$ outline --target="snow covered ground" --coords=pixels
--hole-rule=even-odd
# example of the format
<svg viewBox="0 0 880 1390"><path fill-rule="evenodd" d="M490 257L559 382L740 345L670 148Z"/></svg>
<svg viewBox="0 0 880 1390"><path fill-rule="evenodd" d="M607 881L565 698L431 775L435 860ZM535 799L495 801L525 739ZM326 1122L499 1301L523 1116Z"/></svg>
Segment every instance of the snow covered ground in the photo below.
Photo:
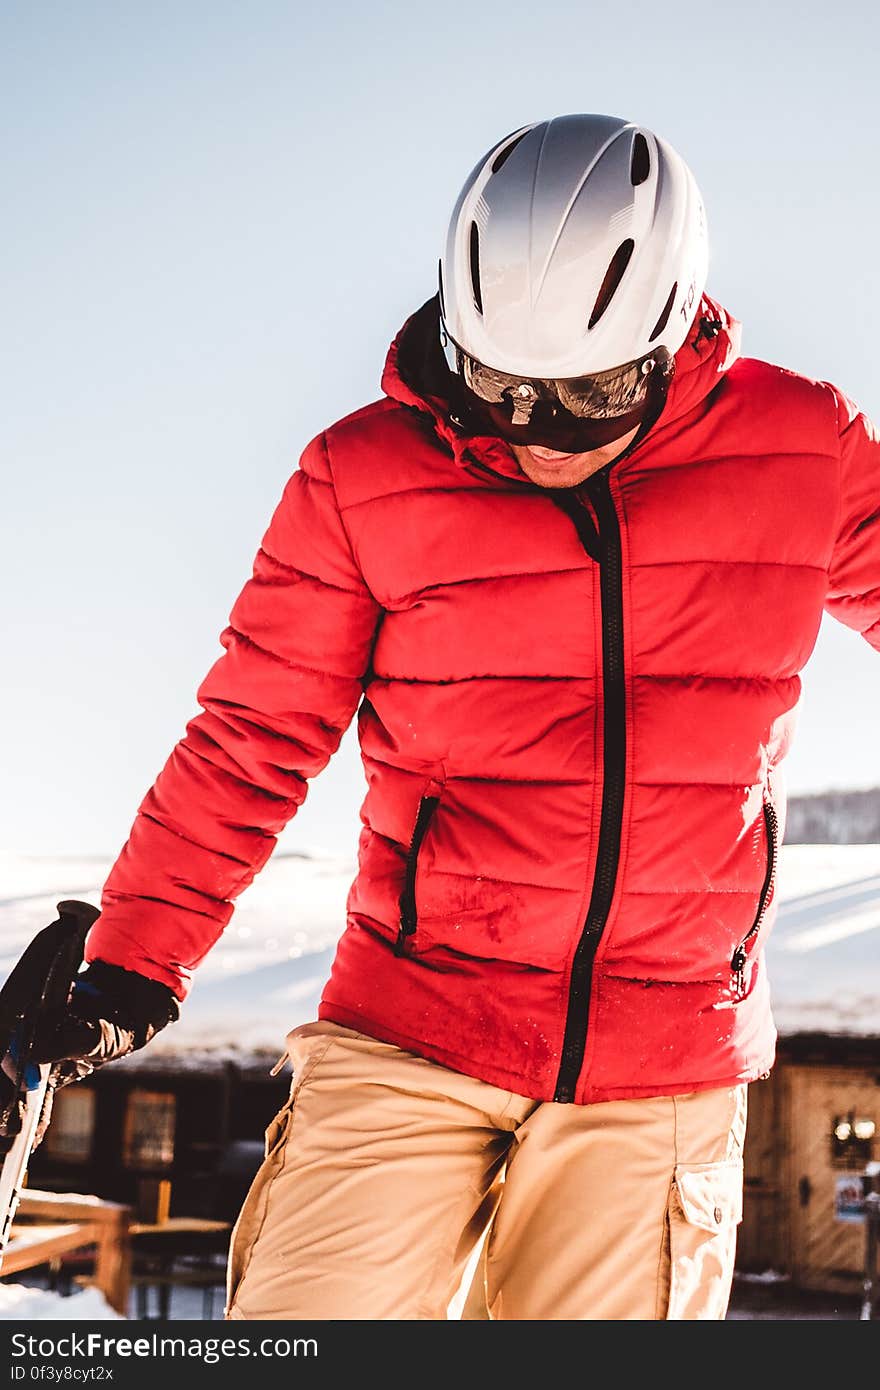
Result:
<svg viewBox="0 0 880 1390"><path fill-rule="evenodd" d="M278 852L239 898L229 928L198 970L179 1023L159 1036L149 1047L152 1058L185 1050L193 1064L204 1049L234 1057L265 1050L282 1052L285 1032L314 1016L344 917L345 900L355 869L355 860ZM779 915L767 948L777 1024L781 1033L818 1030L859 1035L880 1035L880 845L783 845L778 883ZM56 903L67 896L97 903L111 860L97 857L54 858L0 854L0 981L5 977L31 936L56 916Z"/></svg>
<svg viewBox="0 0 880 1390"><path fill-rule="evenodd" d="M88 1287L67 1296L42 1288L4 1281L0 1286L0 1320L12 1320L22 1323L29 1323L35 1320L85 1320L90 1321L121 1320L122 1316L109 1305L101 1292L96 1288Z"/></svg>

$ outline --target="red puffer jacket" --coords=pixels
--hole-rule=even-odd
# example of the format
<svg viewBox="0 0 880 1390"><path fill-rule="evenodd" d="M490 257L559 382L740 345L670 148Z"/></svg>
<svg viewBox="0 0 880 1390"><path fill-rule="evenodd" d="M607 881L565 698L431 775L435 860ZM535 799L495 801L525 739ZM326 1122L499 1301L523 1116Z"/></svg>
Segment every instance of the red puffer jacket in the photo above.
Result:
<svg viewBox="0 0 880 1390"><path fill-rule="evenodd" d="M197 691L201 707L143 802L128 841L108 878L87 954L156 977L185 995L189 976L231 918L234 900L262 866L356 712L367 783L358 869L320 1015L529 1097L579 1102L680 1092L755 1079L773 1065L775 1038L762 950L774 916L774 879L785 814L779 767L790 742L802 671L816 640L824 607L880 648L880 447L869 421L834 387L737 354L738 324L706 298L659 421L635 450L570 495L531 485L501 440L463 435L419 372L437 313L432 300L409 320L388 353L381 399L333 425L309 445L285 490L221 640L225 651Z"/></svg>

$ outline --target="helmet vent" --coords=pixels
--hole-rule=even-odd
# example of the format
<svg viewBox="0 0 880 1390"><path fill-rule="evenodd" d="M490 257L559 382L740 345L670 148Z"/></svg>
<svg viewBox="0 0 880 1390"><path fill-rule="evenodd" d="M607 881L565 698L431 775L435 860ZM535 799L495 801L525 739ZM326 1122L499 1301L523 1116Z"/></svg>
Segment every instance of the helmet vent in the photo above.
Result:
<svg viewBox="0 0 880 1390"><path fill-rule="evenodd" d="M650 154L648 144L644 135L638 131L634 137L632 149L630 174L632 186L637 186L646 181L650 172Z"/></svg>
<svg viewBox="0 0 880 1390"><path fill-rule="evenodd" d="M648 342L654 342L657 337L662 333L666 326L673 306L678 286L677 281L673 285L665 305L649 338Z"/></svg>
<svg viewBox="0 0 880 1390"><path fill-rule="evenodd" d="M443 282L442 259L438 263L438 286L440 312L445 321L445 310Z"/></svg>
<svg viewBox="0 0 880 1390"><path fill-rule="evenodd" d="M472 220L470 232L470 268L473 296L476 309L482 316L483 308L480 284L479 245L479 230L476 222Z"/></svg>
<svg viewBox="0 0 880 1390"><path fill-rule="evenodd" d="M491 165L491 171L493 174L498 172L520 142L530 132L526 130L503 147L496 156Z"/></svg>
<svg viewBox="0 0 880 1390"><path fill-rule="evenodd" d="M612 258L598 293L587 328L592 329L606 311L621 281L632 255L635 243L633 239L629 238L620 244Z"/></svg>

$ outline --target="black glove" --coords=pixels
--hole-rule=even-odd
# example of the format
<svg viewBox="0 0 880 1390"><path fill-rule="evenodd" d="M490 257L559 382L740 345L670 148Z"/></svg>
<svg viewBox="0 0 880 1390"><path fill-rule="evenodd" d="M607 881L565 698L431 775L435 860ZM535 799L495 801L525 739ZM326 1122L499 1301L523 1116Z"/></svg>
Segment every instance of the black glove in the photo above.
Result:
<svg viewBox="0 0 880 1390"><path fill-rule="evenodd" d="M166 985L139 974L98 960L76 975L67 1005L48 1011L39 1022L30 1056L33 1062L53 1062L52 1077L53 1089L83 1078L97 1068L141 1048L169 1023L178 1019L179 1007L173 992Z"/></svg>

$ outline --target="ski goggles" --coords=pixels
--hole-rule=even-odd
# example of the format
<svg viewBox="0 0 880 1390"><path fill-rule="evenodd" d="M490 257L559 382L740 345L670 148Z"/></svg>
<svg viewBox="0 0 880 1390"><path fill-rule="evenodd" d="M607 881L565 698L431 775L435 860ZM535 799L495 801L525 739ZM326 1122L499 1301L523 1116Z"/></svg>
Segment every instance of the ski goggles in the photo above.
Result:
<svg viewBox="0 0 880 1390"><path fill-rule="evenodd" d="M472 395L488 406L501 407L512 427L530 427L536 414L546 417L562 411L579 422L620 423L637 421L646 414L655 398L654 387L659 380L670 376L672 358L667 349L662 348L615 368L579 377L546 379L513 375L488 366L470 356L449 338L448 345L454 355L455 370Z"/></svg>

